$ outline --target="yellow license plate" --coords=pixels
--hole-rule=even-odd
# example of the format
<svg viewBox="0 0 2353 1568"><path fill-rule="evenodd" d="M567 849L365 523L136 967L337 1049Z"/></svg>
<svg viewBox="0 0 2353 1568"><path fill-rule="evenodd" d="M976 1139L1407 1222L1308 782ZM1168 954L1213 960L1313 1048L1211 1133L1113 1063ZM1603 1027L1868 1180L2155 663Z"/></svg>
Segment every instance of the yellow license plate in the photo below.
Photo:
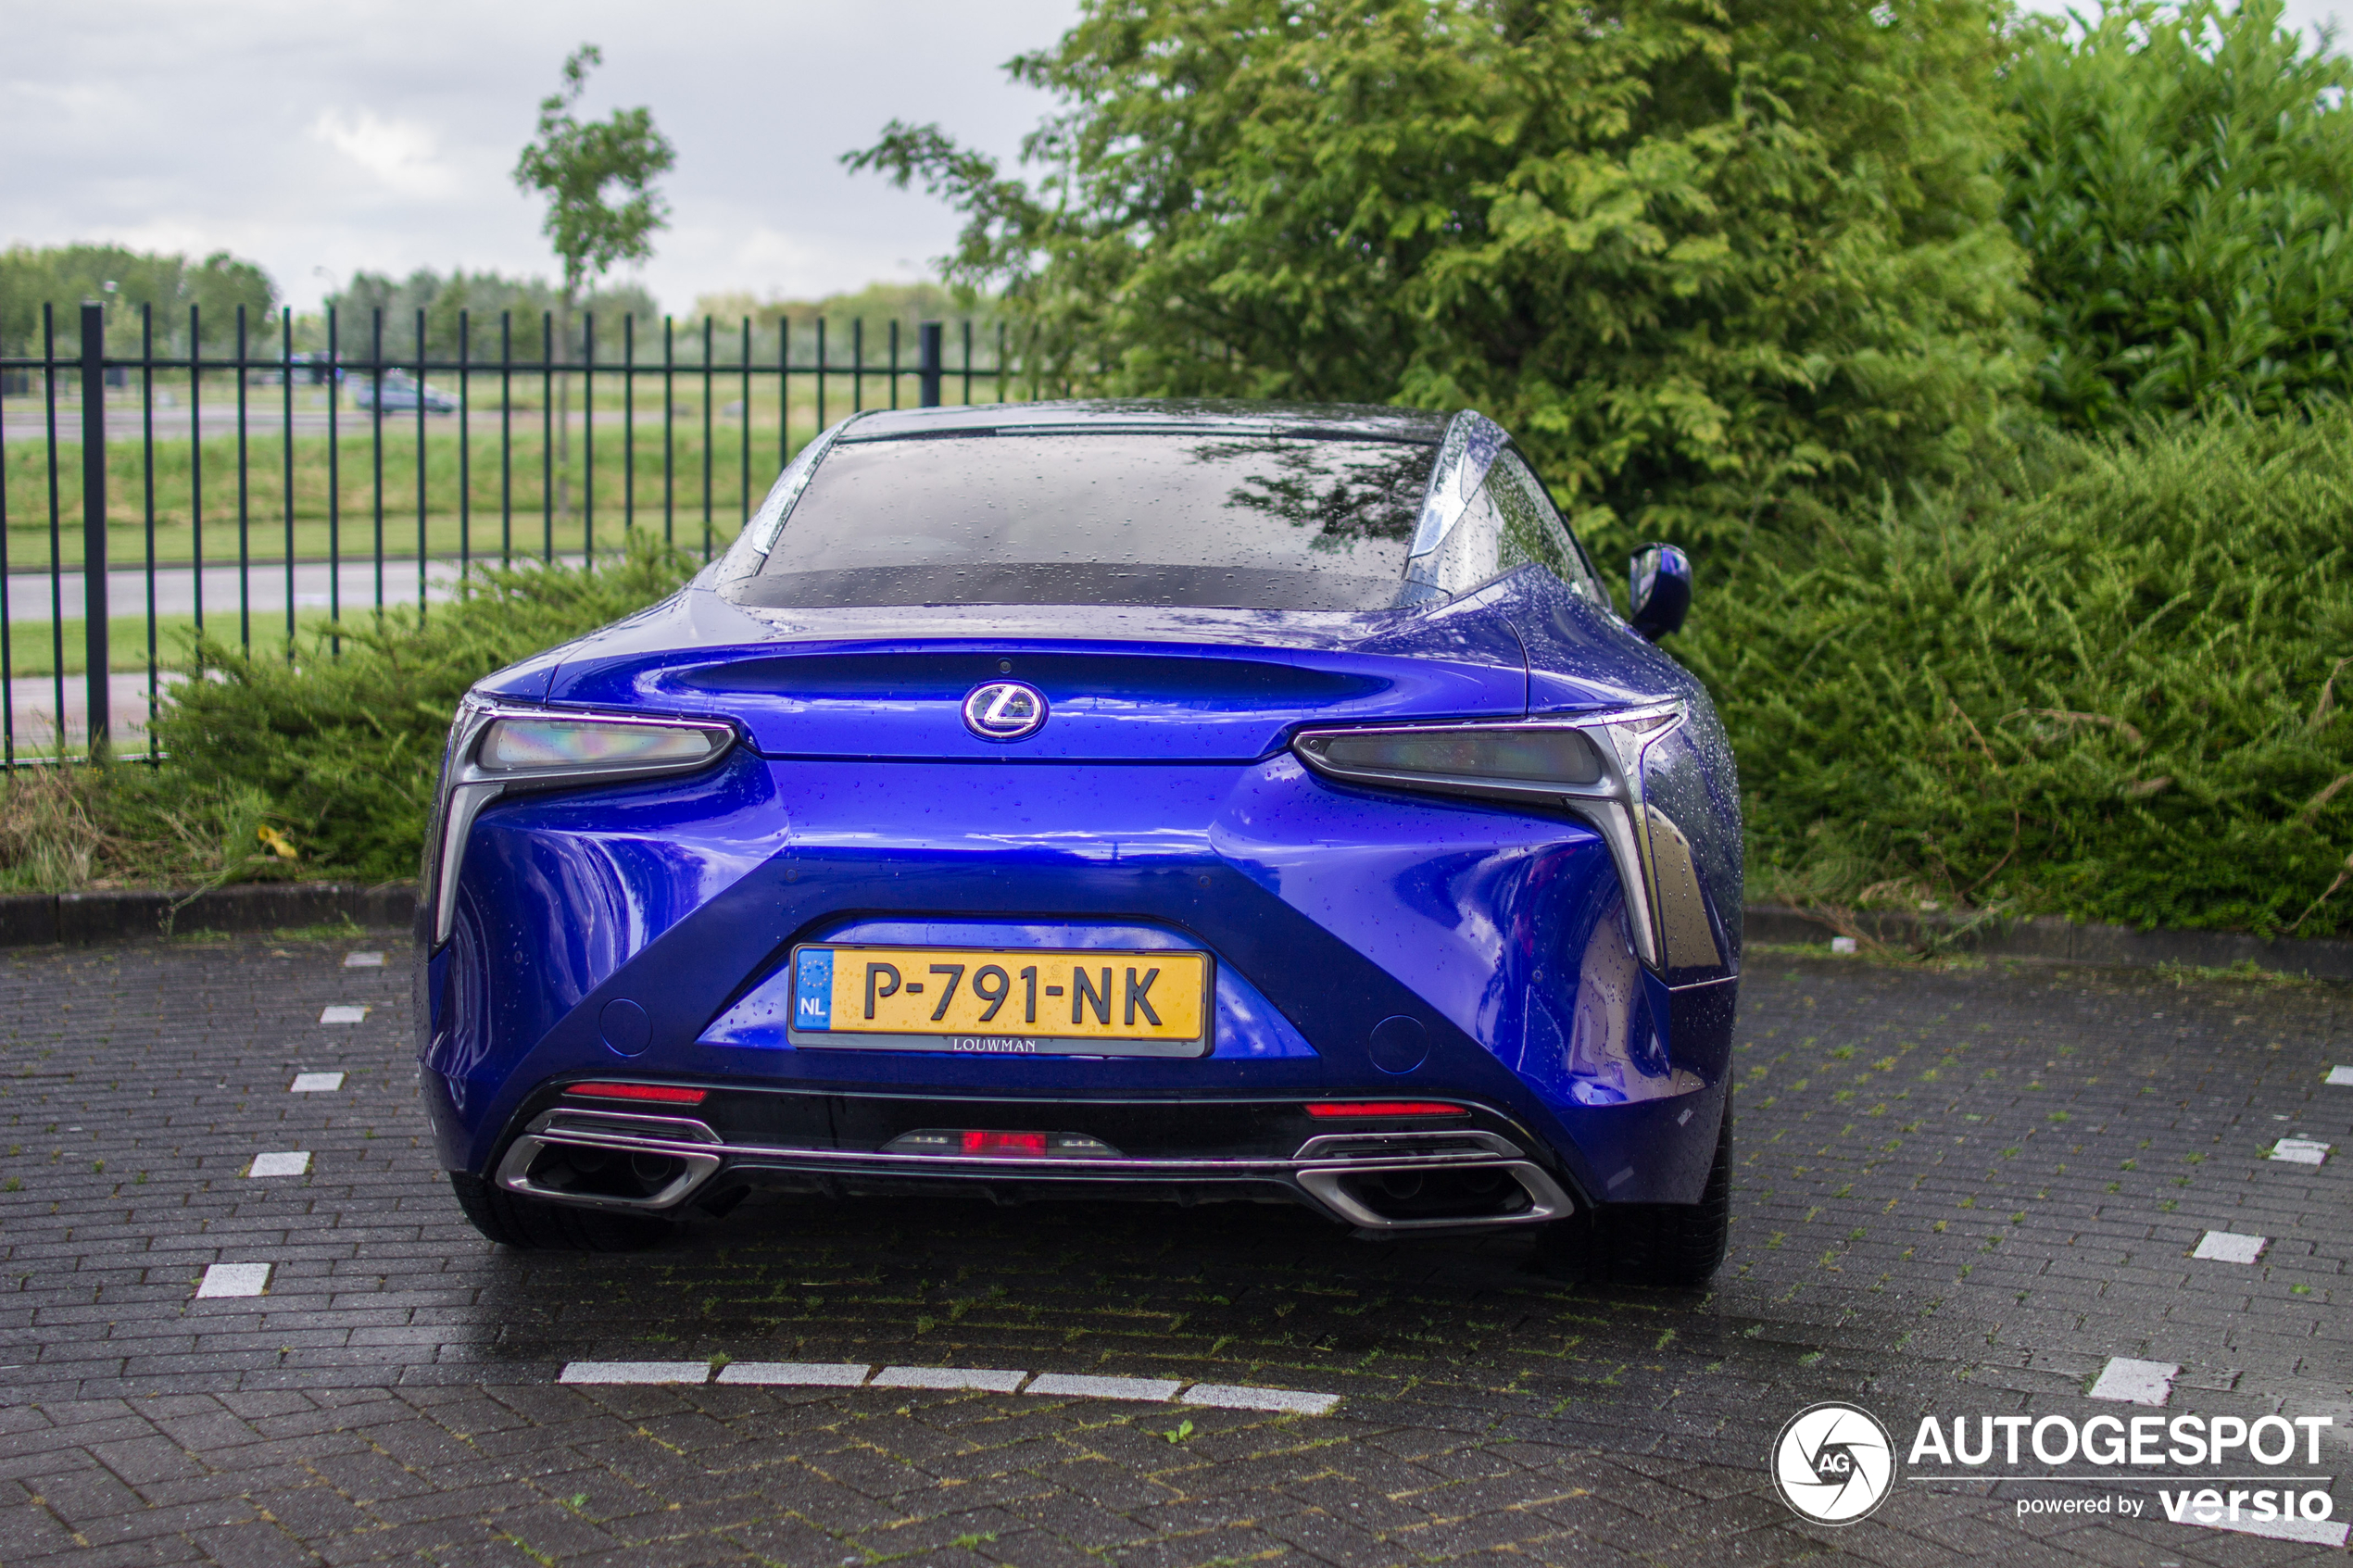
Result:
<svg viewBox="0 0 2353 1568"><path fill-rule="evenodd" d="M812 944L793 951L794 994L790 1036L796 1047L924 1049L982 1054L1202 1055L1209 1049L1213 968L1208 954L1185 950L943 948Z"/></svg>

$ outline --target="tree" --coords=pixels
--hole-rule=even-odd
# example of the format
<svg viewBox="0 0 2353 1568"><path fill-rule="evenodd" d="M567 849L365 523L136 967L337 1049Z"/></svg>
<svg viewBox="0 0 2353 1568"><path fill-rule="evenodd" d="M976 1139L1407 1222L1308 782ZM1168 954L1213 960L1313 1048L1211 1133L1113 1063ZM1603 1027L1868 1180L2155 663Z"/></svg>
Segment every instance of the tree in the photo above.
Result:
<svg viewBox="0 0 2353 1568"><path fill-rule="evenodd" d="M275 287L260 267L219 251L196 264L181 255L137 252L114 245L75 245L40 249L18 245L0 253L0 353L15 355L39 352L41 305L56 307L62 347L78 343L76 307L86 299L107 304L108 352L127 356L139 352L141 307L151 307L157 352L184 351L188 306L197 305L207 349L219 354L232 346L236 307L247 309L248 351L258 355L276 340Z"/></svg>
<svg viewBox="0 0 2353 1568"><path fill-rule="evenodd" d="M1093 0L1055 47L1013 61L1013 75L1062 99L1025 148L1036 187L930 127L895 123L849 163L942 194L967 217L949 278L1006 288L1034 358L1065 385L1119 393L1351 399L1483 408L1529 444L1561 500L1616 544L1637 533L1703 545L1804 517L1817 500L1961 464L1993 424L2023 371L2020 256L1998 220L1996 73L2005 45L1986 0Z"/></svg>
<svg viewBox="0 0 2353 1568"><path fill-rule="evenodd" d="M560 302L560 288L540 278L510 278L493 271L454 270L446 277L429 268L419 268L403 280L364 270L354 271L347 284L326 296L324 304L338 310L345 352L365 348L374 310L384 311L386 351L395 358L414 353L416 314L422 309L426 315L426 352L434 358L457 358L460 351L459 312L471 314L471 335L464 346L475 361L497 357L500 312L511 315L512 352L522 359L535 359L540 347L543 317L553 315ZM659 319L659 306L644 288L626 282L587 290L574 305L595 313L599 358L616 357L622 339L623 315L634 313L642 324Z"/></svg>
<svg viewBox="0 0 2353 1568"><path fill-rule="evenodd" d="M525 145L512 176L522 190L544 194L548 204L543 228L563 266L559 324L565 354L571 351L573 315L583 286L623 261L641 261L652 256L651 234L667 225L667 206L652 182L675 165L675 150L655 127L647 107L616 110L605 119L582 121L573 111L585 88L589 69L603 63L598 46L585 43L567 58L562 69L563 87L541 101L536 139ZM569 375L559 387L560 508L569 511ZM623 197L616 203L607 198L610 191Z"/></svg>
<svg viewBox="0 0 2353 1568"><path fill-rule="evenodd" d="M2310 52L2283 22L2281 0L2247 0L2231 10L2208 0L2176 6L2111 0L2077 37L2045 19L2027 37L2007 88L2022 133L2007 167L2007 219L2028 254L2047 349L2036 374L2039 396L2065 423L2097 429L2145 412L2196 408L2226 401L2271 413L2353 393L2353 110L2342 106L2353 64L2327 45Z"/></svg>

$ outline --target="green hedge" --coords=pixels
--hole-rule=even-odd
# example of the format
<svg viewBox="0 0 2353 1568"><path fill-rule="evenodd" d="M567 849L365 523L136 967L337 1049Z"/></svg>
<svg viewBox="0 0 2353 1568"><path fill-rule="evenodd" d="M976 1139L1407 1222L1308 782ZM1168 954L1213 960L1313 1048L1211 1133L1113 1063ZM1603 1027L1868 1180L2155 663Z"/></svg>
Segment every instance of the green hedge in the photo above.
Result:
<svg viewBox="0 0 2353 1568"><path fill-rule="evenodd" d="M2281 0L2189 0L2181 6L2113 0L2094 16L2019 18L2019 52L2002 77L2015 137L2002 172L2004 218L2029 260L2043 350L2035 379L2041 405L2073 428L2101 429L2137 413L2208 408L2229 403L2277 414L2353 392L2353 250L2344 240L2353 211L2353 119L2340 108L2353 62L2284 22Z"/></svg>
<svg viewBox="0 0 2353 1568"><path fill-rule="evenodd" d="M1834 527L1805 552L1758 548L1699 601L1691 633L1674 648L1715 691L1739 755L1751 842L1751 892L1836 903L1967 902L2149 926L2244 928L2313 935L2353 929L2353 895L2342 884L2353 842L2353 414L2333 409L2309 420L2224 417L2196 425L2143 425L2117 437L2040 441L1994 483L1897 505Z"/></svg>

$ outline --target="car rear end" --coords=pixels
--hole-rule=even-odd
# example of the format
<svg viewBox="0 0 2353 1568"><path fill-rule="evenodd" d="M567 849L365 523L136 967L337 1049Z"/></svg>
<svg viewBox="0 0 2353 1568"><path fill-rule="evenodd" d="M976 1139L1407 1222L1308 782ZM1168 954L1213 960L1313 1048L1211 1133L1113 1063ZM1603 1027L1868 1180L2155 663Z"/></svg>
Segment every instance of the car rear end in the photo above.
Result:
<svg viewBox="0 0 2353 1568"><path fill-rule="evenodd" d="M1298 1202L1367 1234L1545 1225L1594 1206L1698 1202L1718 1152L1736 941L1722 929L1720 811L1678 834L1652 833L1645 782L1684 779L1709 721L1663 659L1627 656L1531 715L1527 627L1626 641L1601 608L1530 572L1419 605L1394 603L1417 511L1382 511L1382 487L1418 501L1439 455L1435 429L1396 424L1316 434L1185 430L1223 489L1300 558L1189 562L1080 541L1058 559L1038 530L989 523L1032 556L1019 574L844 488L722 565L666 605L478 688L454 732L432 866L422 1065L446 1166L484 1191L585 1214L630 1217L723 1210L747 1190ZM836 478L887 478L940 432L911 418L900 446ZM1646 846L1684 844L1665 882ZM832 515L843 545L828 553L813 520Z"/></svg>

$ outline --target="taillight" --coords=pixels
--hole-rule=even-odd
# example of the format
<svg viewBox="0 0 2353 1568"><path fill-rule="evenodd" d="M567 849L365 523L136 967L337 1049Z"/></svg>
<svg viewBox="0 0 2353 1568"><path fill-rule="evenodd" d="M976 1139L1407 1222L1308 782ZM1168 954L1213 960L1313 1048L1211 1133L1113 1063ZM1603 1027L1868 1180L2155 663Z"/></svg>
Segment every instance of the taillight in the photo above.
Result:
<svg viewBox="0 0 2353 1568"><path fill-rule="evenodd" d="M572 1097L690 1106L701 1104L707 1097L707 1090L668 1085L624 1083L591 1082L568 1085L562 1093Z"/></svg>
<svg viewBox="0 0 2353 1568"><path fill-rule="evenodd" d="M712 759L733 740L732 732L723 725L575 718L560 714L510 714L491 720L473 749L472 763L483 774L503 778L547 778L569 781L639 772L669 772L697 768Z"/></svg>
<svg viewBox="0 0 2353 1568"><path fill-rule="evenodd" d="M1686 711L1680 699L1625 709L1533 718L1504 724L1431 723L1302 732L1293 738L1293 753L1322 777L1364 787L1472 797L1567 810L1595 827L1607 846L1623 889L1638 959L1662 978L1669 969L1721 964L1725 959L1707 917L1689 841L1673 818L1648 798L1645 776L1649 748L1681 724Z"/></svg>
<svg viewBox="0 0 2353 1568"><path fill-rule="evenodd" d="M961 1134L961 1152L970 1155L1042 1156L1047 1150L1047 1138L1044 1133L965 1130Z"/></svg>
<svg viewBox="0 0 2353 1568"><path fill-rule="evenodd" d="M1310 1117L1321 1119L1413 1117L1459 1117L1470 1114L1465 1107L1441 1102L1398 1100L1371 1100L1367 1101L1312 1102L1305 1105Z"/></svg>
<svg viewBox="0 0 2353 1568"><path fill-rule="evenodd" d="M1075 1133L975 1129L920 1129L897 1135L879 1151L887 1154L911 1154L959 1159L1099 1159L1117 1157L1118 1151L1098 1138Z"/></svg>
<svg viewBox="0 0 2353 1568"><path fill-rule="evenodd" d="M470 695L460 702L449 734L423 865L434 948L449 940L453 931L458 882L472 825L482 809L505 795L532 790L579 787L686 773L709 766L731 748L736 736L732 725L723 721L592 714L527 708L486 696Z"/></svg>
<svg viewBox="0 0 2353 1568"><path fill-rule="evenodd" d="M1604 784L1608 773L1596 742L1579 729L1564 725L1515 723L1491 726L1432 726L1309 733L1297 739L1297 751L1320 770L1337 777L1416 787L1484 786L1547 797L1566 789L1589 790Z"/></svg>

